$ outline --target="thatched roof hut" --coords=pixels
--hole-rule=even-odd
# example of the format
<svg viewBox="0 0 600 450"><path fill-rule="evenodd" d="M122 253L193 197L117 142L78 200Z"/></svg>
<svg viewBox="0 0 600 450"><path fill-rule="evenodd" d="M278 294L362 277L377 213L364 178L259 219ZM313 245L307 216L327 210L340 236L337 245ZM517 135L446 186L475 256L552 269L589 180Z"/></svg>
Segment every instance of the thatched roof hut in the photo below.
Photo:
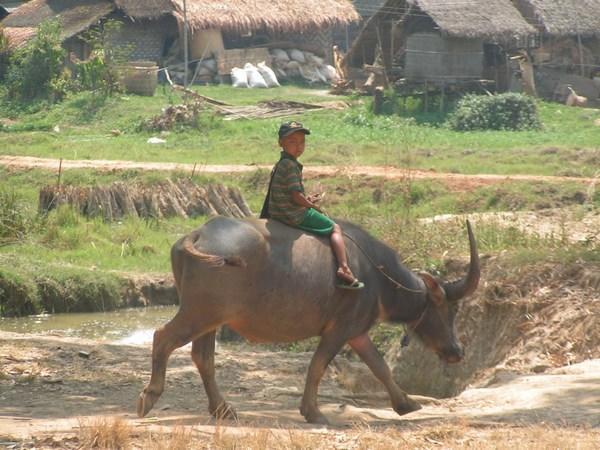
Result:
<svg viewBox="0 0 600 450"><path fill-rule="evenodd" d="M322 29L359 20L359 16L349 0L288 0L284 1L262 0L221 0L217 1L195 0L188 0L187 4L189 24L192 29L205 29L214 28L229 31L247 31L266 28L272 31L305 31L311 29ZM172 0L176 10L175 14L182 20L183 12L183 0Z"/></svg>
<svg viewBox="0 0 600 450"><path fill-rule="evenodd" d="M4 27L1 31L8 40L8 48L11 52L21 47L26 44L28 40L35 36L36 32L36 28L26 27Z"/></svg>
<svg viewBox="0 0 600 450"><path fill-rule="evenodd" d="M157 36L175 33L183 28L183 0L32 0L17 9L0 23L6 30L13 48L21 45L32 36L31 30L47 19L59 17L62 24L62 36L65 40L77 35L103 18L109 16L113 17L118 16L131 18L130 24L123 31L123 38L137 39L136 47L141 42L152 41L153 53L139 56L152 58L162 48ZM187 16L189 27L192 32L208 29L214 29L233 33L265 30L271 33L292 33L319 32L337 25L343 25L360 19L350 0L187 0Z"/></svg>
<svg viewBox="0 0 600 450"><path fill-rule="evenodd" d="M513 0L516 6L527 20L541 31L554 36L574 36L578 34L585 37L600 36L600 0Z"/></svg>
<svg viewBox="0 0 600 450"><path fill-rule="evenodd" d="M299 0L274 2L270 0L187 0L187 16L191 30L213 28L231 31L247 31L265 28L275 31L297 31L341 25L358 20L359 16L349 0ZM181 23L183 19L183 0L33 0L19 8L2 22L5 27L35 27L45 19L58 16L62 19L65 35L72 35L84 29L99 18L107 15L115 10L119 10L125 15L135 20L156 19L172 14Z"/></svg>
<svg viewBox="0 0 600 450"><path fill-rule="evenodd" d="M108 0L33 0L18 8L4 20L2 22L2 26L8 28L36 28L42 21L53 18L59 17L62 25L62 34L63 38L68 38L86 29L91 25L112 12L115 8L114 4Z"/></svg>
<svg viewBox="0 0 600 450"><path fill-rule="evenodd" d="M481 38L491 40L501 40L510 39L516 36L529 34L534 31L509 0L463 0L456 2L444 0L407 0L408 7L414 9L415 13L419 11L429 16L438 27L441 33L460 38Z"/></svg>
<svg viewBox="0 0 600 450"><path fill-rule="evenodd" d="M462 0L455 2L444 0L387 0L380 10L367 21L361 33L354 42L350 50L350 59L356 64L356 56L368 55L372 53L368 48L373 48L381 41L387 41L387 38L382 38L382 29L391 22L399 23L405 36L413 32L422 31L438 31L442 36L465 39L477 39L492 42L509 41L515 37L524 36L534 33L535 29L527 22L509 0Z"/></svg>

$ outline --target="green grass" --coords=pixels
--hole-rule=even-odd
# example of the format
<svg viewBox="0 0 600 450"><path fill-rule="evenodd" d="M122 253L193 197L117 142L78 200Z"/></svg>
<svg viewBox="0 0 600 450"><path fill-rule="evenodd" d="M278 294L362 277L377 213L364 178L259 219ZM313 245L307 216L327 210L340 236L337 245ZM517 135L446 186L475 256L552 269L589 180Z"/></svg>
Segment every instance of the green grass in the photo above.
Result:
<svg viewBox="0 0 600 450"><path fill-rule="evenodd" d="M260 100L285 99L313 102L350 99L355 105L347 110L310 112L294 118L302 121L313 130L302 162L311 165L379 165L383 164L458 173L520 174L595 176L600 166L600 128L593 122L600 118L599 110L567 108L561 105L539 102L540 112L544 128L539 131L511 132L453 132L418 115L415 119L396 116L373 117L368 111L369 98L327 97L322 90L290 86L268 90L242 90L224 86L195 88L203 94L238 105L252 104ZM269 164L278 158L276 131L283 118L269 119L224 121L205 121L196 129L168 134L164 145L146 144L148 138L158 134L137 131L141 121L159 113L164 106L182 101L180 95L160 87L155 97L121 96L105 99L86 93L75 95L60 104L34 114L17 114L13 124L0 133L0 143L4 154L73 159L104 159L212 164ZM122 134L113 137L112 130L119 130ZM57 125L60 132L52 131Z"/></svg>
<svg viewBox="0 0 600 450"><path fill-rule="evenodd" d="M346 219L359 224L397 249L412 264L422 267L437 263L445 251L464 255L466 239L461 224L433 229L416 225L415 219L440 214L535 209L564 206L600 207L600 193L589 199L585 190L576 184L520 183L479 188L471 192L449 192L444 185L433 181L384 180L375 178L335 177L308 179L305 184L308 191L326 191L325 208L334 217ZM37 215L38 191L43 186L55 182L55 175L39 170L10 173L0 168L0 191L11 192L12 205L20 211L22 222L29 225L29 232L0 240L0 265L15 266L33 261L48 268L71 267L102 271L131 272L166 272L170 270L169 249L179 237L202 224L208 218L150 220L130 219L111 223L83 217L66 207L54 210L46 217ZM259 171L239 176L194 177L199 184L219 182L239 187L254 212L259 211L268 182L268 171ZM514 230L499 230L495 227L480 235L480 245L483 252L490 251L549 248L547 240L530 237ZM83 170L64 172L63 184L105 185L117 180L125 181L133 179L147 183L159 181L168 176L176 177L182 174L123 172L106 173ZM0 217L7 213L0 208Z"/></svg>

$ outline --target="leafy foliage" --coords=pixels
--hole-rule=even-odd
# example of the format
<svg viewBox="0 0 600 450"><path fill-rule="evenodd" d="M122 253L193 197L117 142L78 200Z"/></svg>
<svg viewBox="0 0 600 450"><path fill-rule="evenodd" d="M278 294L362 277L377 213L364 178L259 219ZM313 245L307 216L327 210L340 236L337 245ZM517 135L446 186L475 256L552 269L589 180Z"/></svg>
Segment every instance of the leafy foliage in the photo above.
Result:
<svg viewBox="0 0 600 450"><path fill-rule="evenodd" d="M70 83L70 77L64 66L65 51L61 46L61 26L59 20L50 20L41 23L35 37L25 46L15 51L11 56L8 71L6 78L9 99L21 101L47 100L53 103L62 99L65 95Z"/></svg>
<svg viewBox="0 0 600 450"><path fill-rule="evenodd" d="M31 278L15 271L4 268L0 268L0 317L15 317L40 313L41 309L37 287Z"/></svg>
<svg viewBox="0 0 600 450"><path fill-rule="evenodd" d="M27 209L23 204L14 191L9 191L4 189L0 189L0 244L20 240L31 230L34 220L32 216L27 214Z"/></svg>
<svg viewBox="0 0 600 450"><path fill-rule="evenodd" d="M0 80L4 79L8 65L8 51L9 53L8 44L8 37L4 33L2 27L0 27Z"/></svg>
<svg viewBox="0 0 600 450"><path fill-rule="evenodd" d="M109 20L101 27L96 27L89 30L83 34L83 38L91 48L91 55L87 60L76 62L76 70L75 77L79 88L83 90L88 90L99 91L105 95L109 95L120 90L119 77L119 67L123 65L127 60L131 50L130 46L114 45L114 35L120 32L122 26L121 22L114 20Z"/></svg>
<svg viewBox="0 0 600 450"><path fill-rule="evenodd" d="M536 104L533 98L520 94L510 93L492 96L466 95L459 103L455 112L448 121L449 126L454 130L460 131L483 130L516 130L539 129L541 125Z"/></svg>

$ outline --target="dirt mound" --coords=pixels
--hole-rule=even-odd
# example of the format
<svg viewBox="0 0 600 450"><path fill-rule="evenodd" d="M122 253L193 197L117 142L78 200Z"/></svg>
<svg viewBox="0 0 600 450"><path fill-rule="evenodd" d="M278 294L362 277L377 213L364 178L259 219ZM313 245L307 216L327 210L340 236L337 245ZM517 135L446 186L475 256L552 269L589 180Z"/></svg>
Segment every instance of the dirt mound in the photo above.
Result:
<svg viewBox="0 0 600 450"><path fill-rule="evenodd" d="M563 265L544 264L539 266L507 268L507 262L495 258L484 261L481 284L477 294L462 303L457 320L459 338L465 346L466 354L462 364L445 366L415 338L406 349L397 343L386 356L400 385L409 392L438 397L456 396L469 385L481 385L490 381L498 372L539 373L554 368L600 357L600 329L597 325L600 314L600 268L594 264L575 263ZM419 376L428 373L427 377Z"/></svg>

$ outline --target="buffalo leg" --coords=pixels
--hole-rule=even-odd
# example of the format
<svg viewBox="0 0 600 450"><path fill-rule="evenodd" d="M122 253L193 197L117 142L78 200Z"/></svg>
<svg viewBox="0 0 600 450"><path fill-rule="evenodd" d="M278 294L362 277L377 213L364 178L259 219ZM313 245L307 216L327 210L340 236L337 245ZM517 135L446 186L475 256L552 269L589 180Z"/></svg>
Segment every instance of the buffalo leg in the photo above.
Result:
<svg viewBox="0 0 600 450"><path fill-rule="evenodd" d="M348 343L367 365L375 376L384 384L390 396L393 409L400 415L421 409L420 405L409 397L405 392L400 389L393 379L391 372L387 364L377 349L372 342L369 336L365 333L348 341Z"/></svg>
<svg viewBox="0 0 600 450"><path fill-rule="evenodd" d="M209 411L216 419L225 418L238 419L235 411L229 404L225 402L220 393L215 378L214 356L215 348L215 337L216 331L212 331L192 341L192 358L201 376L208 399L209 405Z"/></svg>
<svg viewBox="0 0 600 450"><path fill-rule="evenodd" d="M317 400L318 387L321 379L328 365L344 344L344 339L332 334L322 336L319 344L311 360L309 367L303 396L300 409L301 413L309 423L327 424L329 423L325 416L321 413L318 407Z"/></svg>
<svg viewBox="0 0 600 450"><path fill-rule="evenodd" d="M152 370L150 382L143 390L140 394L137 404L137 413L139 417L144 417L152 408L164 390L165 378L168 359L172 352L176 349L185 345L191 341L196 337L205 333L211 329L209 324L195 323L191 323L189 318L185 319L185 314L180 310L172 320L162 327L156 330L153 337L152 360Z"/></svg>

